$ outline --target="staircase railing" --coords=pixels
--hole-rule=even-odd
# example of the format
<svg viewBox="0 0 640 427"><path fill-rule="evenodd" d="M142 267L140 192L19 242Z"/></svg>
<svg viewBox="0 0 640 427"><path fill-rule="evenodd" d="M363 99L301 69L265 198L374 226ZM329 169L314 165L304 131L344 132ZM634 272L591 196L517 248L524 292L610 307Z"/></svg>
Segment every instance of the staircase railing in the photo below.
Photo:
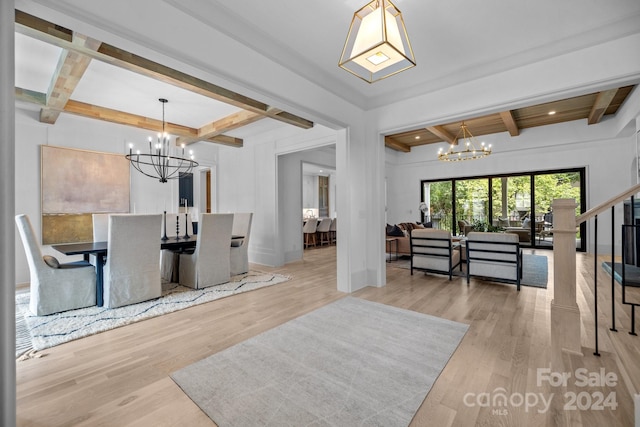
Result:
<svg viewBox="0 0 640 427"><path fill-rule="evenodd" d="M575 212L576 204L574 199L557 199L553 201L554 223L553 233L554 237L554 299L551 303L551 337L555 363L562 366L561 353L565 351L582 354L580 339L580 313L576 301L575 236L576 230L581 224L593 219L594 223L594 293L595 355L600 356L598 344L598 214L611 211L611 262L613 268L615 259L615 219L614 210L617 205L631 198L631 206L633 211L635 194L640 193L640 183L632 187L576 217ZM617 331L615 325L615 279L612 273L611 278L612 331Z"/></svg>

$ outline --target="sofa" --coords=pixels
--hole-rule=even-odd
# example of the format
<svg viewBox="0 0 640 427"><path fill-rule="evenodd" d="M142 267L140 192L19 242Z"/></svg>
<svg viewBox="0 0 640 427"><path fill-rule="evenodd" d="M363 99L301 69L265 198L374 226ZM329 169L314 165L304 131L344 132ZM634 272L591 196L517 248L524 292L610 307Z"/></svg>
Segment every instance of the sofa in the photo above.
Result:
<svg viewBox="0 0 640 427"><path fill-rule="evenodd" d="M386 224L386 238L391 239L395 238L397 241L397 251L398 255L404 255L411 256L411 251L410 234L412 229L432 228L432 223L428 222L423 224L420 223L405 222L392 225ZM395 246L387 246L386 250L388 251L394 252Z"/></svg>

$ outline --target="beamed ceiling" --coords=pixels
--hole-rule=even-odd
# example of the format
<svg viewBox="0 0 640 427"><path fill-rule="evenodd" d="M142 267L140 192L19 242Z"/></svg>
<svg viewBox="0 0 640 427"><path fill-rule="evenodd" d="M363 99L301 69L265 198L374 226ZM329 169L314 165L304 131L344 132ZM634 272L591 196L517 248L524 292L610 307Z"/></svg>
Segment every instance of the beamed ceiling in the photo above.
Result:
<svg viewBox="0 0 640 427"><path fill-rule="evenodd" d="M524 129L583 119L590 125L599 123L604 116L616 114L634 87L632 85L589 94L501 112L484 116L465 119L464 121L471 133L476 136L507 132L513 137L517 137ZM412 147L436 143L446 142L454 145L458 144L457 136L463 121L458 121L425 127L385 136L385 142L386 146L395 150L405 152L410 152Z"/></svg>
<svg viewBox="0 0 640 427"><path fill-rule="evenodd" d="M200 95L225 104L235 107L235 112L226 116L213 118L200 126L194 127L168 121L164 130L176 137L176 144L190 144L201 140L241 148L244 141L227 133L261 120L270 119L305 129L313 127L314 123L308 120L187 74L86 36L82 34L20 11L15 12L16 32L58 47L62 50L46 93L20 87L15 88L16 100L40 106L40 122L55 124L61 113L71 114L149 130L156 132L162 131L162 120L74 100L74 92L82 80L91 62L96 60Z"/></svg>
<svg viewBox="0 0 640 427"><path fill-rule="evenodd" d="M48 87L37 89L26 84L16 88L16 100L39 108L39 121L54 125L61 114L70 114L145 129L156 132L162 128L157 101L160 97L169 98L169 107L178 105L183 115L178 119L175 109L167 118L167 132L177 137L176 144L188 144L203 141L235 147L243 147L242 130L267 122L307 129L315 125L312 121L132 53L35 16L16 10L16 34L58 48L57 64L43 65L44 59L30 58L31 67L52 71L46 78ZM615 114L635 86L628 81L627 85L588 94L501 112L480 117L463 118L473 136L507 132L514 138L528 128L584 119L591 125L599 123L605 116ZM428 144L446 142L456 144L461 121L434 124L385 136L385 146L403 152L410 152L412 147ZM367 90L372 91L390 85L401 85L413 72L378 84L381 86L367 85ZM197 101L173 102L184 93L199 97ZM36 56L36 52L23 52L16 48L16 61L23 57ZM113 101L114 95L110 97L97 94L119 91L119 102ZM230 13L232 7L241 7L241 3L230 3L220 10ZM166 96L168 86L182 91L179 95ZM140 110L143 96L152 107ZM221 14L226 22L236 15ZM354 85L362 84L355 79L347 81ZM259 13L250 8L242 13ZM274 28L269 28L273 38L277 33ZM178 7L183 3L168 1ZM271 21L261 20L264 25ZM348 78L340 73L340 78Z"/></svg>

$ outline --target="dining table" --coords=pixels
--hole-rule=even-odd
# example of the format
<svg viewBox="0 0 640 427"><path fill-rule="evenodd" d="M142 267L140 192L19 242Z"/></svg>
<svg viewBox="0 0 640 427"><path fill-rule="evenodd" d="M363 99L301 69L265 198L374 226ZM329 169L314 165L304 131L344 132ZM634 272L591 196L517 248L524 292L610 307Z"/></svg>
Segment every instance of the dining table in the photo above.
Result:
<svg viewBox="0 0 640 427"><path fill-rule="evenodd" d="M103 295L104 279L104 261L108 253L108 241L100 241L96 242L87 242L51 245L53 249L65 255L83 255L85 261L89 261L90 255L95 255L96 285L96 305L100 307L104 305ZM174 237L166 239L159 238L159 248L179 252L183 252L196 246L197 242L197 234L191 236L178 238ZM231 240L241 240L245 237L241 235L232 235Z"/></svg>

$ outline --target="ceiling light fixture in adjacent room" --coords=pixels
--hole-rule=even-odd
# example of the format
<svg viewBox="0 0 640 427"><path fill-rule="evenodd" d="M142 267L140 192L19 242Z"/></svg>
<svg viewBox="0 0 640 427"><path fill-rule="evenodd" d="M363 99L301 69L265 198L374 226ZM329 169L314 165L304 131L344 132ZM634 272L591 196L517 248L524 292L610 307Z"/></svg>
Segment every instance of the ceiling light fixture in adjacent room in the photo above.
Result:
<svg viewBox="0 0 640 427"><path fill-rule="evenodd" d="M474 137L468 129L464 122L462 122L460 130L456 136L455 140L462 139L464 142L463 149L456 151L455 149L455 145L451 144L449 150L445 152L441 147L438 153L438 159L442 161L458 161L478 159L485 157L491 154L491 145L485 146L484 142L481 143L477 149L477 142Z"/></svg>
<svg viewBox="0 0 640 427"><path fill-rule="evenodd" d="M408 37L401 13L390 0L373 0L356 12L354 14L340 60L339 66L369 83L374 82L398 73L416 65L414 55Z"/></svg>
<svg viewBox="0 0 640 427"><path fill-rule="evenodd" d="M157 179L162 183L166 183L170 179L176 179L191 172L198 164L193 158L192 151L189 158L184 158L184 144L181 148L181 154L178 156L179 148L171 146L171 137L165 130L165 104L169 101L161 97L159 100L162 104L162 132L157 134L157 142L153 144L153 138L149 137L148 141L149 149L148 153L141 153L139 149L133 154L133 144L130 144L129 150L129 154L125 156L136 170L149 177Z"/></svg>

